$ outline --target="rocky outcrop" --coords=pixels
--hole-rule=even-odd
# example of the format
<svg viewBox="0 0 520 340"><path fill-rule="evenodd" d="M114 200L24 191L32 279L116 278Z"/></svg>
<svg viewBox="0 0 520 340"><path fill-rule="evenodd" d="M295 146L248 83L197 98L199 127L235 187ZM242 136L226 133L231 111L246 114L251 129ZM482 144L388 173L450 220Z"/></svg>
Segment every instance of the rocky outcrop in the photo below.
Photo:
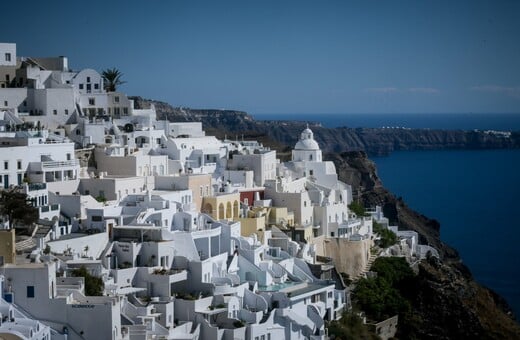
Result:
<svg viewBox="0 0 520 340"><path fill-rule="evenodd" d="M442 242L440 238L440 226L438 222L410 209L402 199L396 197L384 188L377 174L375 165L364 152L347 152L339 154L328 154L327 158L335 162L340 178L353 186L356 198L364 202L366 206L383 205L385 214L392 223L403 229L415 230L420 234L421 243L431 245L438 249L441 256L440 262L433 258L428 261L423 261L419 266L419 274L408 292L408 297L411 301L413 318L400 318L398 338L406 339L410 338L427 339L520 339L520 326L516 322L509 306L498 294L474 281L469 270L462 262L456 250Z"/></svg>

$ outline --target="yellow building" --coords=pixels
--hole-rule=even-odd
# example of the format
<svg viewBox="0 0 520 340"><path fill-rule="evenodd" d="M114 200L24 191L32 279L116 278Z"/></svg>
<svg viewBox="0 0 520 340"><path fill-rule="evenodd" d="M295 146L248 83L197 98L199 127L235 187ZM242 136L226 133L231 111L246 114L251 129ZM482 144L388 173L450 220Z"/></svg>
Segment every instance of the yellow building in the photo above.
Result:
<svg viewBox="0 0 520 340"><path fill-rule="evenodd" d="M211 175L207 174L183 174L178 176L155 176L155 189L160 190L185 190L190 189L192 193L193 202L199 212L202 208L203 197L212 196Z"/></svg>
<svg viewBox="0 0 520 340"><path fill-rule="evenodd" d="M221 193L215 196L203 197L203 205L202 212L208 214L216 220L238 220L240 213L240 193Z"/></svg>
<svg viewBox="0 0 520 340"><path fill-rule="evenodd" d="M15 248L15 229L9 230L0 230L0 255L3 259L3 264L10 263L15 264L16 255Z"/></svg>
<svg viewBox="0 0 520 340"><path fill-rule="evenodd" d="M263 207L256 207L252 209L254 210L249 210L247 216L242 217L237 220L241 222L241 235L245 237L251 236L251 234L256 233L261 239L263 238L264 230L266 230L266 218L269 214L271 208Z"/></svg>
<svg viewBox="0 0 520 340"><path fill-rule="evenodd" d="M294 213L288 211L287 207L271 207L270 210L269 214L268 223L274 225L278 225L282 224L285 226L293 226L294 224Z"/></svg>

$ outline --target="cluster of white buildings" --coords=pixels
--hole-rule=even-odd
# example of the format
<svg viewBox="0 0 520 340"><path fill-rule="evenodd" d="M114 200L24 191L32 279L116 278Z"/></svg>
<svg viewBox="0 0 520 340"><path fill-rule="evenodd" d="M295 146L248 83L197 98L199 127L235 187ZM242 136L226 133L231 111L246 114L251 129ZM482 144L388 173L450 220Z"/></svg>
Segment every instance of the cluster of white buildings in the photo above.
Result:
<svg viewBox="0 0 520 340"><path fill-rule="evenodd" d="M335 266L352 276L358 275L368 260L373 241L372 220L385 221L379 210L368 217L357 217L347 208L353 197L350 186L338 180L334 164L323 160L319 146L308 128L303 131L289 162L280 162L273 151L256 142L220 140L204 133L201 123L174 123L156 120L154 108L136 109L124 93L105 91L102 76L94 70L71 71L66 57L48 58L18 57L15 44L0 43L0 186L5 189L25 192L39 212L39 220L31 236L17 240L8 220L3 219L0 235L0 338L25 339L239 339L261 340L280 339L326 339L325 321L338 319L349 306L349 294ZM101 296L88 296L86 290L93 280L73 275L80 267L102 280ZM409 245L410 256L418 256L417 235L405 234L403 242ZM352 257L344 264L345 253Z"/></svg>

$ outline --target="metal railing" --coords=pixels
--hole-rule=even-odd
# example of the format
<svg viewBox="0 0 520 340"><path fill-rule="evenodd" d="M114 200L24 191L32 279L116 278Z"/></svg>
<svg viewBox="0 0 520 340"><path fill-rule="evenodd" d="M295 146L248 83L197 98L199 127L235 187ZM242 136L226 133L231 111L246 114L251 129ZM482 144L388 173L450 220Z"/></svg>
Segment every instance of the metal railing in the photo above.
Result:
<svg viewBox="0 0 520 340"><path fill-rule="evenodd" d="M75 159L74 160L60 161L47 161L40 163L42 164L42 168L54 168L67 167L71 167L78 166L79 164L79 160Z"/></svg>

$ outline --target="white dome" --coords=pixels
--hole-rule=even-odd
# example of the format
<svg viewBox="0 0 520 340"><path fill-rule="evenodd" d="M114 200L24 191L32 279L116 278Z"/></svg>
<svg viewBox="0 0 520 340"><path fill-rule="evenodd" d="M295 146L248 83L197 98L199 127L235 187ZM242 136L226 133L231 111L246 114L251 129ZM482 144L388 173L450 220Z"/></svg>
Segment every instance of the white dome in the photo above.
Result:
<svg viewBox="0 0 520 340"><path fill-rule="evenodd" d="M314 139L313 132L307 126L307 128L303 130L301 134L300 139L296 144L294 149L297 150L318 150L320 149L318 144Z"/></svg>
<svg viewBox="0 0 520 340"><path fill-rule="evenodd" d="M302 135L307 134L313 135L312 129L311 131L308 127L302 131Z"/></svg>
<svg viewBox="0 0 520 340"><path fill-rule="evenodd" d="M320 149L318 143L313 139L300 139L296 144L294 149L297 150L318 150Z"/></svg>

